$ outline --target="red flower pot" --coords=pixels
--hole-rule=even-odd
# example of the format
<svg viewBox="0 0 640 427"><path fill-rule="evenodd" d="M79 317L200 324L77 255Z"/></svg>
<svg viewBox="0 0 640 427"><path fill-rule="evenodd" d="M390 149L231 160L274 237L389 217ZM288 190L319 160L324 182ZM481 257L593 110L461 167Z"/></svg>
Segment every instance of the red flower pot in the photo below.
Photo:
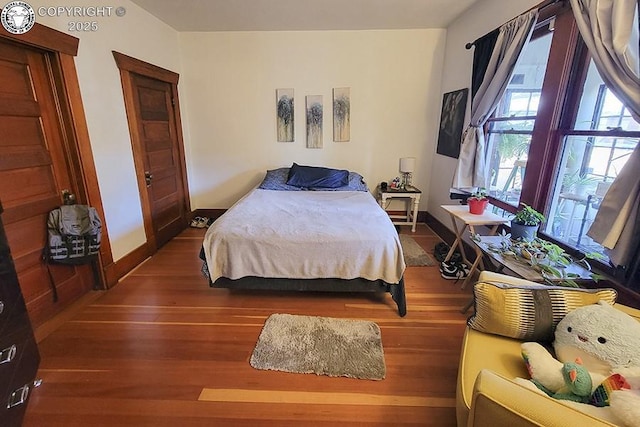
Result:
<svg viewBox="0 0 640 427"><path fill-rule="evenodd" d="M481 215L483 214L490 200L486 199L475 199L471 198L469 199L468 200L469 212L472 214Z"/></svg>

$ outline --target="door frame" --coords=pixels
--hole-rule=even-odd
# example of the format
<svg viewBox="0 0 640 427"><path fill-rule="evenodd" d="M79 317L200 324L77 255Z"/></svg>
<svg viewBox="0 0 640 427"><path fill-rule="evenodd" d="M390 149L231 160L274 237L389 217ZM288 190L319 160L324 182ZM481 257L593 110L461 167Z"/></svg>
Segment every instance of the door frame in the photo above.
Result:
<svg viewBox="0 0 640 427"><path fill-rule="evenodd" d="M116 64L120 71L126 112L132 147L137 179L141 201L144 227L149 249L152 253L157 252L158 246L153 228L152 207L146 187L144 161L144 151L138 130L139 126L136 111L133 80L133 74L139 75L168 83L171 87L171 92L176 139L179 159L180 175L184 197L183 216L182 220L185 227L188 221L187 215L191 213L187 176L183 136L177 83L179 79L179 74L160 67L123 54L116 51L112 51Z"/></svg>
<svg viewBox="0 0 640 427"><path fill-rule="evenodd" d="M87 204L95 207L100 216L104 219L104 212L90 140L74 58L78 51L79 39L35 22L32 29L26 33L18 35L12 34L0 26L0 38L8 39L18 44L37 48L47 53L47 59L51 72L52 90L58 105L58 121L60 122L71 179L78 203ZM106 224L103 220L101 245L98 260L98 287L104 289L108 288L105 271L114 263Z"/></svg>

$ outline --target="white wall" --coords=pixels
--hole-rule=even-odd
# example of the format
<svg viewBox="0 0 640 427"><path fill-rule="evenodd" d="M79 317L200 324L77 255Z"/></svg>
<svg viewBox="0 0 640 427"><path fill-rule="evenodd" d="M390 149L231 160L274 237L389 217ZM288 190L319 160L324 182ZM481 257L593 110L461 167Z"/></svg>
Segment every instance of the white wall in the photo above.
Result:
<svg viewBox="0 0 640 427"><path fill-rule="evenodd" d="M413 183L426 193L421 208L426 209L433 152L432 136L437 126L445 30L432 30L183 33L179 34L183 66L183 94L188 102L181 106L187 117L191 143L187 155L192 208L228 208L252 187L259 184L266 170L298 163L350 169L361 173L372 188L381 181L398 176L399 157L415 156L418 161ZM351 87L351 142L332 142L332 89L336 87ZM295 143L276 142L276 88L295 88ZM322 95L324 103L323 149L305 149L305 95Z"/></svg>
<svg viewBox="0 0 640 427"><path fill-rule="evenodd" d="M448 195L456 160L435 153L442 93L469 86L473 50L464 50L464 44L475 39L537 3L532 0L486 0L480 1L447 29L374 31L177 33L129 1L123 0L118 4L127 8L126 16L95 18L99 25L98 31L69 33L69 17L37 17L37 22L81 38L76 62L114 259L119 259L146 241L119 73L110 51L115 50L181 74L179 86L192 208L227 208L260 181L266 169L289 165L293 162L351 169L362 173L371 186L398 175L398 158L413 155L418 159L413 182L425 192L421 205L447 225L448 219L438 206L450 202ZM276 143L275 114L275 88L295 88L296 137L293 143ZM351 142L332 142L331 91L335 87L351 87L352 108ZM305 149L304 95L324 95L324 149ZM54 6L96 6L90 0L60 0ZM29 2L35 8L52 5L41 0Z"/></svg>
<svg viewBox="0 0 640 427"><path fill-rule="evenodd" d="M36 22L80 38L76 65L99 183L114 260L119 259L146 241L143 225L142 214L119 72L112 54L114 50L176 72L180 73L180 58L177 32L128 0L122 0L116 5L126 7L126 14L122 17L115 16L115 5L110 17L69 17L65 15L50 17L36 16ZM38 0L29 0L30 5L37 11L39 7L62 6L94 6L101 5L89 0L59 0L54 3ZM69 31L70 21L95 21L98 25L97 31Z"/></svg>
<svg viewBox="0 0 640 427"><path fill-rule="evenodd" d="M448 27L442 75L440 102L443 94L458 89L471 87L471 75L473 56L473 49L465 50L465 43L473 41L503 24L539 3L539 0L514 0L507 2L503 0L484 0L476 3ZM440 221L451 228L449 215L439 205L456 203L449 198L449 191L457 161L456 159L435 153L438 134L438 129L434 127L430 139L435 142L432 148L434 157L429 182L429 197L427 210ZM469 122L469 110L465 122ZM436 115L440 116L440 109Z"/></svg>

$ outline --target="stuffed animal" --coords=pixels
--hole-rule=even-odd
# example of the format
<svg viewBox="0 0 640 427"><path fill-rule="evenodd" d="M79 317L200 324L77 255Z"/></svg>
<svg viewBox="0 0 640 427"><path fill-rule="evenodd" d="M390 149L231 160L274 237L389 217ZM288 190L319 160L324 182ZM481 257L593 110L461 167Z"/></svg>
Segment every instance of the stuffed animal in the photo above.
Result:
<svg viewBox="0 0 640 427"><path fill-rule="evenodd" d="M522 353L533 383L540 389L551 396L560 398L565 397L576 402L587 402L591 407L578 403L581 410L627 427L640 427L640 322L602 301L597 304L580 307L568 313L558 324L555 331L555 340L553 344L557 359L552 356L542 345L534 342L522 343ZM580 359L582 366L574 367L584 380L585 371L591 375L591 389L588 397L584 393L584 385L580 386L582 395L575 394L572 381L567 381L567 366Z"/></svg>
<svg viewBox="0 0 640 427"><path fill-rule="evenodd" d="M587 369L582 364L581 360L577 359L576 362L568 362L563 364L561 371L565 385L557 390L551 390L547 388L538 381L534 379L530 379L537 387L548 395L556 399L585 403L589 403L592 393L592 379Z"/></svg>

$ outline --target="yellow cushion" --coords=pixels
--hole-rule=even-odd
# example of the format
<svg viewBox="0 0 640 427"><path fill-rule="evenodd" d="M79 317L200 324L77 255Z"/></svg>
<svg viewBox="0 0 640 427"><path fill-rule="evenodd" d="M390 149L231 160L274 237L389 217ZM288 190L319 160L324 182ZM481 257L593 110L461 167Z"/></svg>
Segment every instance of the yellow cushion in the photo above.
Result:
<svg viewBox="0 0 640 427"><path fill-rule="evenodd" d="M598 412L598 408L593 407L592 413L586 413L574 407L567 406L556 400L528 389L488 370L482 370L479 374L474 386L473 403L469 415L467 426L480 427L490 427L501 426L518 427L541 426L549 427L574 426L611 426L614 425L599 417L604 414Z"/></svg>
<svg viewBox="0 0 640 427"><path fill-rule="evenodd" d="M521 354L521 341L484 333L467 328L463 338L458 373L456 395L456 407L459 426L465 426L472 399L474 384L479 373L483 369L487 369L510 378L530 378Z"/></svg>
<svg viewBox="0 0 640 427"><path fill-rule="evenodd" d="M471 328L480 331L526 341L552 341L556 324L570 311L581 306L597 303L600 299L614 305L618 293L613 289L608 288L598 289L585 289L531 284L525 286L508 284L496 282L479 282L474 285L475 307L475 313L469 318L468 323Z"/></svg>

